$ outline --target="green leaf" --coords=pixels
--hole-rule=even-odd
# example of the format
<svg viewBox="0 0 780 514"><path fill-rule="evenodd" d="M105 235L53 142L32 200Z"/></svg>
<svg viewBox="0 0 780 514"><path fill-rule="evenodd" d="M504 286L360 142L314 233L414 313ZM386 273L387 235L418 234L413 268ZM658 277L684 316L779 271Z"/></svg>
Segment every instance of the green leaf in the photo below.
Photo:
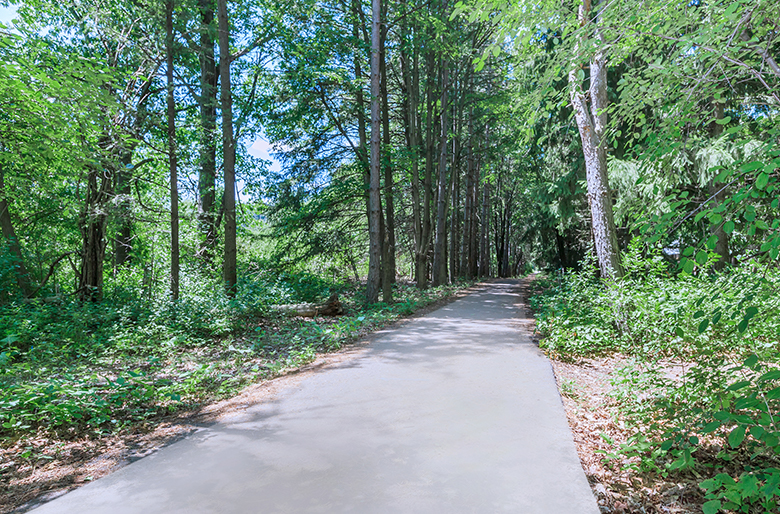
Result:
<svg viewBox="0 0 780 514"><path fill-rule="evenodd" d="M727 116L721 119L717 119L716 122L719 125L725 125L731 122L732 118L729 116Z"/></svg>
<svg viewBox="0 0 780 514"><path fill-rule="evenodd" d="M773 400L780 399L780 387L773 389L766 393L765 397L769 400Z"/></svg>
<svg viewBox="0 0 780 514"><path fill-rule="evenodd" d="M761 375L758 380L759 382L763 382L780 379L780 370L773 370L768 372Z"/></svg>
<svg viewBox="0 0 780 514"><path fill-rule="evenodd" d="M757 188L763 190L767 185L769 180L769 176L766 173L762 172L758 177L756 180L755 184Z"/></svg>
<svg viewBox="0 0 780 514"><path fill-rule="evenodd" d="M720 500L711 500L704 503L702 507L704 514L717 514L720 510L722 505Z"/></svg>
<svg viewBox="0 0 780 514"><path fill-rule="evenodd" d="M751 161L740 166L740 171L744 172L748 172L763 168L764 166L765 165L761 162L757 161Z"/></svg>
<svg viewBox="0 0 780 514"><path fill-rule="evenodd" d="M735 391L741 389L750 385L752 383L749 381L740 381L730 385L727 389L729 391Z"/></svg>
<svg viewBox="0 0 780 514"><path fill-rule="evenodd" d="M739 333L744 333L748 325L749 321L749 319L744 319L739 322L737 329L738 328Z"/></svg>
<svg viewBox="0 0 780 514"><path fill-rule="evenodd" d="M730 419L731 418L731 414L727 411L722 410L713 414L713 417L718 420L722 421L726 421Z"/></svg>
<svg viewBox="0 0 780 514"><path fill-rule="evenodd" d="M678 337L683 338L684 336L684 332L682 328L678 326L678 327L675 328L675 332Z"/></svg>
<svg viewBox="0 0 780 514"><path fill-rule="evenodd" d="M699 310L694 313L693 318L696 319L700 318L701 317L705 315L704 311L700 310Z"/></svg>
<svg viewBox="0 0 780 514"><path fill-rule="evenodd" d="M701 334L706 330L709 324L709 320L710 319L706 318L699 324L698 329L698 333Z"/></svg>
<svg viewBox="0 0 780 514"><path fill-rule="evenodd" d="M682 265L683 269L686 273L691 274L693 271L695 266L694 262L689 259L683 257L682 261Z"/></svg>
<svg viewBox="0 0 780 514"><path fill-rule="evenodd" d="M728 442L731 447L734 448L738 447L743 441L745 437L746 433L746 427L743 425L737 425L730 433L728 437Z"/></svg>
<svg viewBox="0 0 780 514"><path fill-rule="evenodd" d="M702 428L702 432L705 433L710 433L718 429L722 425L721 421L714 421L709 423L708 423Z"/></svg>
<svg viewBox="0 0 780 514"><path fill-rule="evenodd" d="M708 258L708 252L704 251L705 250L701 250L695 255L695 260L699 265L703 265L707 262Z"/></svg>
<svg viewBox="0 0 780 514"><path fill-rule="evenodd" d="M731 234L734 230L735 226L734 222L729 220L724 224L723 229L727 234Z"/></svg>
<svg viewBox="0 0 780 514"><path fill-rule="evenodd" d="M739 2L736 2L736 1L731 3L724 13L724 17L730 18L736 13L740 6Z"/></svg>

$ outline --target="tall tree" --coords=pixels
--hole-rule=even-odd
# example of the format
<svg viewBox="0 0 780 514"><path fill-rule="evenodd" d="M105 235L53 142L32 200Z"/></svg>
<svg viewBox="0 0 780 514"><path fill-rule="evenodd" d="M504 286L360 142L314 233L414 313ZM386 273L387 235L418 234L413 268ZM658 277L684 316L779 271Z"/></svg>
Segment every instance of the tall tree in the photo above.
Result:
<svg viewBox="0 0 780 514"><path fill-rule="evenodd" d="M170 215L171 249L170 289L171 297L174 301L179 299L180 266L179 245L179 210L176 131L176 110L174 94L174 48L173 19L174 5L173 0L167 0L165 5L166 15L166 45L167 67L166 71L167 101L167 123L168 153L170 173Z"/></svg>
<svg viewBox="0 0 780 514"><path fill-rule="evenodd" d="M385 205L386 217L385 215L382 268L383 275L382 284L382 295L384 303L391 303L393 287L396 277L396 263L395 248L396 244L393 175L393 168L391 146L390 119L388 92L388 82L386 60L386 45L387 27L382 30L380 45L380 93L382 104L382 123L383 157ZM382 4L382 19L387 16L387 1Z"/></svg>
<svg viewBox="0 0 780 514"><path fill-rule="evenodd" d="M19 289L25 297L29 297L32 292L28 273L24 261L20 245L18 240L9 208L4 179L3 163L0 160L0 225L4 239L13 258L14 271Z"/></svg>
<svg viewBox="0 0 780 514"><path fill-rule="evenodd" d="M605 131L608 119L607 108L607 65L604 49L598 49L592 56L589 63L590 75L590 86L587 94L582 88L584 73L582 67L574 67L569 71L570 97L581 138L586 170L586 178L591 216L592 235L601 274L605 278L622 276L622 269L619 256L619 250L612 205L612 196L608 185ZM593 27L596 39L604 43L598 23L598 15L592 16L591 0L584 0L577 13L584 40L585 31ZM579 44L574 51L581 49Z"/></svg>
<svg viewBox="0 0 780 514"><path fill-rule="evenodd" d="M449 66L446 60L442 57L441 69L442 77L442 88L440 104L440 151L438 175L437 196L436 229L434 243L433 268L433 287L446 284L448 280L447 271L446 249L447 227L446 223L447 217L448 199L447 195L449 190L447 181L448 145L448 135L449 129L447 116L449 108L448 100L449 82Z"/></svg>
<svg viewBox="0 0 780 514"><path fill-rule="evenodd" d="M380 96L381 92L380 75L381 44L382 36L381 11L381 0L372 0L371 63L370 69L371 95L371 123L369 201L369 267L366 297L367 303L374 303L378 300L379 290L381 285L380 264L382 252L382 243L380 235L381 210L380 195L381 151L381 141Z"/></svg>
<svg viewBox="0 0 780 514"><path fill-rule="evenodd" d="M198 184L198 221L202 238L198 251L199 255L208 262L212 258L216 242L216 224L215 207L217 168L216 161L217 148L216 141L216 132L218 95L217 84L218 76L214 48L214 0L198 0L198 7L200 15L200 46L199 53L200 75L200 94L198 98L200 114L200 156Z"/></svg>
<svg viewBox="0 0 780 514"><path fill-rule="evenodd" d="M227 0L218 0L218 19L219 41L222 120L224 195L223 202L225 226L224 239L224 249L223 280L228 294L232 296L236 294L237 278L236 214L235 197L235 161L236 157L233 118L230 64L231 60L230 47L230 26L227 7Z"/></svg>

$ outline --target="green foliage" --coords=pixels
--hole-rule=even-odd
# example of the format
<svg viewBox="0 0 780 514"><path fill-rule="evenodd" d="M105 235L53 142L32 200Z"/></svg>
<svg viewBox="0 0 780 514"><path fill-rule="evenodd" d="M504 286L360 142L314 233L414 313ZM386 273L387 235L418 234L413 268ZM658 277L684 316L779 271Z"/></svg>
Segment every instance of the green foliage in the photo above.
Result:
<svg viewBox="0 0 780 514"><path fill-rule="evenodd" d="M238 297L228 300L221 285L189 272L182 275L185 292L177 303L147 297L143 288L133 288L127 277L115 283L102 302L95 303L61 299L57 303L35 302L5 304L0 311L0 437L25 437L37 432L63 436L110 431L181 408L234 393L242 386L254 380L268 378L312 361L318 352L333 351L372 330L452 293L461 286L451 286L421 291L405 284L396 286L397 304L362 305L363 295L357 286L332 282L310 273L290 273L279 275L260 270L241 282ZM349 313L337 318L300 319L283 317L268 308L274 304L319 301L338 291Z"/></svg>
<svg viewBox="0 0 780 514"><path fill-rule="evenodd" d="M780 451L780 355L776 352L780 339L780 300L777 295L780 273L768 268L760 275L748 266L717 274L707 273L706 259L698 276L691 275L662 259L659 252L642 252L637 242L623 259L627 277L611 283L600 282L588 275L589 264L581 273L563 273L539 283L531 304L538 313L538 325L544 336L540 346L564 358L620 352L627 358L613 379L613 393L619 413L637 430L636 437L606 453L606 459L629 458L635 470L666 474L693 471L708 478L701 485L707 492L706 512L717 512L718 508L747 512L754 507L774 512L780 502L780 479L777 462ZM738 471L714 475L713 470L725 466Z"/></svg>

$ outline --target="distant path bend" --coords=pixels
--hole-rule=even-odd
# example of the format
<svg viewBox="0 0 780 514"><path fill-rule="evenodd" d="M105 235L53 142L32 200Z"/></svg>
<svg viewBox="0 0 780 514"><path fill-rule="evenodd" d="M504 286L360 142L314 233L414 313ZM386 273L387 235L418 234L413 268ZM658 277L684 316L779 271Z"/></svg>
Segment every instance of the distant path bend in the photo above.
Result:
<svg viewBox="0 0 780 514"><path fill-rule="evenodd" d="M578 458L550 365L523 329L523 310L520 304L519 281L507 280L482 285L473 293L427 315L380 334L359 356L322 369L280 390L273 400L249 406L239 415L198 432L116 472L37 508L35 514L123 514L264 513L449 514L467 513L568 514L595 514L599 512Z"/></svg>

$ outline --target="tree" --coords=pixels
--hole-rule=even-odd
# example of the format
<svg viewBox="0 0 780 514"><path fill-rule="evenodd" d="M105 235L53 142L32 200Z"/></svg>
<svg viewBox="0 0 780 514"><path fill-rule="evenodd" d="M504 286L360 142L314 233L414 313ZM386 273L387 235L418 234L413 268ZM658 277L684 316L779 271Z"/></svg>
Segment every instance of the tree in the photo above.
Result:
<svg viewBox="0 0 780 514"><path fill-rule="evenodd" d="M585 163L593 240L601 274L605 278L620 277L622 274L617 237L612 209L612 195L609 189L607 173L607 158L605 132L608 120L607 83L607 65L604 51L598 48L589 60L590 85L587 96L582 89L581 82L584 76L582 69L574 66L569 72L570 92L571 101L581 138ZM598 26L598 14L591 17L591 0L584 0L578 11L579 24L583 29L592 26L596 38L602 45L604 41ZM578 44L574 52L580 48Z"/></svg>
<svg viewBox="0 0 780 514"><path fill-rule="evenodd" d="M175 302L179 297L180 267L179 244L179 211L176 133L176 114L174 94L174 50L173 19L174 5L173 0L166 0L165 8L166 14L166 47L167 65L166 69L167 109L167 124L168 152L170 172L170 204L171 256L170 286L171 296Z"/></svg>
<svg viewBox="0 0 780 514"><path fill-rule="evenodd" d="M381 95L380 78L380 66L382 33L381 12L381 0L372 0L371 63L371 126L370 155L369 198L369 269L366 296L367 303L375 303L378 299L381 278L380 271L380 262L382 251L382 242L380 236L380 219L381 215L380 192L381 157L380 110Z"/></svg>
<svg viewBox="0 0 780 514"><path fill-rule="evenodd" d="M237 271L236 222L235 191L235 140L233 132L233 115L230 66L231 59L230 48L230 27L227 8L227 0L218 0L218 20L219 34L221 97L223 146L223 170L225 187L223 200L225 220L223 278L228 295L235 295L237 284Z"/></svg>

